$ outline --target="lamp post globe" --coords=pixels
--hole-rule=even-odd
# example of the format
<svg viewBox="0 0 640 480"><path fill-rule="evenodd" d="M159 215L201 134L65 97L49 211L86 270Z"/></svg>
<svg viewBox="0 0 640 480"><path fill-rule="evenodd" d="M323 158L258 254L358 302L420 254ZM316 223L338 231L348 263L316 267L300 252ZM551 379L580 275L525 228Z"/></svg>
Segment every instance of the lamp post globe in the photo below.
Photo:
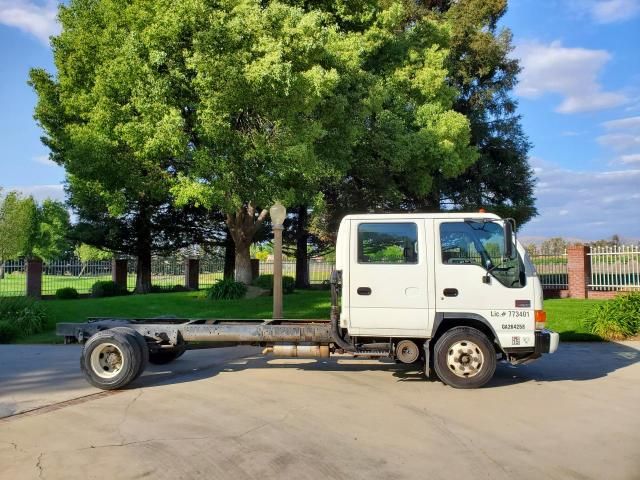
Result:
<svg viewBox="0 0 640 480"><path fill-rule="evenodd" d="M286 210L285 206L280 203L280 201L276 201L274 205L270 209L270 214L272 221L273 225L283 225L284 221L286 218Z"/></svg>

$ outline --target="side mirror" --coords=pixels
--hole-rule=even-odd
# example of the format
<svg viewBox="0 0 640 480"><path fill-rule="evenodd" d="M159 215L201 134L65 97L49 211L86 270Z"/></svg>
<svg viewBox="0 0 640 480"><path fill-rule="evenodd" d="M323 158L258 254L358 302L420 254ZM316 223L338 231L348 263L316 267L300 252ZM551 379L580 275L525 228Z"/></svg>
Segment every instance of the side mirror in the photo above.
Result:
<svg viewBox="0 0 640 480"><path fill-rule="evenodd" d="M513 225L511 219L505 219L504 228L504 254L507 259L512 259L514 256L513 246L514 244L514 238Z"/></svg>

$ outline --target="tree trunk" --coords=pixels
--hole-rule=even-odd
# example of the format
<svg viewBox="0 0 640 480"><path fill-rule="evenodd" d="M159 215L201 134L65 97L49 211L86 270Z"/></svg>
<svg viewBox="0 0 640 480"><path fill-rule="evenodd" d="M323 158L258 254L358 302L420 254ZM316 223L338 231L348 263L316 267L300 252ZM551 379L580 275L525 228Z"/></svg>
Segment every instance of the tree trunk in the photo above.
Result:
<svg viewBox="0 0 640 480"><path fill-rule="evenodd" d="M250 242L238 245L236 242L235 249L235 281L250 285L253 279L252 275L250 251Z"/></svg>
<svg viewBox="0 0 640 480"><path fill-rule="evenodd" d="M246 284L250 284L252 280L252 276L250 256L250 247L254 236L268 214L268 210L264 209L256 217L256 208L250 203L232 213L228 213L226 223L235 245L235 280Z"/></svg>
<svg viewBox="0 0 640 480"><path fill-rule="evenodd" d="M306 206L300 206L298 209L298 217L296 227L296 288L304 289L309 287L309 263L307 247L308 239L309 235L307 229L308 212Z"/></svg>
<svg viewBox="0 0 640 480"><path fill-rule="evenodd" d="M139 250L138 253L136 275L136 285L135 292L141 294L151 293L151 251L149 247L148 249Z"/></svg>
<svg viewBox="0 0 640 480"><path fill-rule="evenodd" d="M137 237L136 256L137 254L136 285L135 292L141 294L151 293L151 258L152 254L151 247L151 233L150 214L149 209L146 204L142 203L138 214L136 231Z"/></svg>
<svg viewBox="0 0 640 480"><path fill-rule="evenodd" d="M232 237L230 233L227 228L225 246L224 271L224 279L230 279L234 278L235 266L235 245Z"/></svg>
<svg viewBox="0 0 640 480"><path fill-rule="evenodd" d="M5 275L5 263L6 262L2 261L0 263L0 280L4 279Z"/></svg>

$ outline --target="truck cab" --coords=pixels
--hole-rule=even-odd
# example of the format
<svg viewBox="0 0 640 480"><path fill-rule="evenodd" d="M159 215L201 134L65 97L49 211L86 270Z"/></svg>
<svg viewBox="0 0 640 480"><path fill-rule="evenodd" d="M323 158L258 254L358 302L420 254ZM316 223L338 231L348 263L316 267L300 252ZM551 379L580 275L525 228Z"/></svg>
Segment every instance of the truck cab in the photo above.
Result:
<svg viewBox="0 0 640 480"><path fill-rule="evenodd" d="M493 376L497 357L515 364L528 362L557 349L558 334L545 329L542 288L534 267L523 247L516 241L513 221L493 214L478 213L401 214L367 214L346 216L340 224L336 249L336 269L341 277L340 306L340 330L355 345L390 342L397 358L408 363L421 358L427 362L425 369L433 368L438 377L450 385L470 388L480 386Z"/></svg>

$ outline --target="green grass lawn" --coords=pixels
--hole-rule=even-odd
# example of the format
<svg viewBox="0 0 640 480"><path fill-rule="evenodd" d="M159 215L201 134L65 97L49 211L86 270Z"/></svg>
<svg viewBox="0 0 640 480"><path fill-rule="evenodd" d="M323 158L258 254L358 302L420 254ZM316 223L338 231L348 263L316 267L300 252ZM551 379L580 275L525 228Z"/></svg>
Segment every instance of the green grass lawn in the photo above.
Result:
<svg viewBox="0 0 640 480"><path fill-rule="evenodd" d="M86 294L90 293L92 285L98 281L104 281L113 279L110 275L87 275L83 276L65 275L43 275L42 280L42 295L54 295L58 289L69 287L74 288L81 294ZM6 275L4 279L0 279L0 295L5 296L21 296L25 294L26 290L26 275L23 273L12 273ZM185 279L184 275L152 275L152 284L155 286L171 287L175 285L184 285ZM200 273L200 286L212 286L217 280L223 277L223 272ZM129 290L134 290L136 282L136 275L133 273L128 275L127 282Z"/></svg>
<svg viewBox="0 0 640 480"><path fill-rule="evenodd" d="M605 300L573 299L551 299L544 301L544 307L547 313L547 328L560 333L561 340L566 341L599 341L603 339L588 332L582 325L581 321L587 314L590 309Z"/></svg>
<svg viewBox="0 0 640 480"><path fill-rule="evenodd" d="M48 343L59 342L63 340L54 334L55 324L61 322L83 322L89 317L136 317L140 318L160 316L173 316L184 318L272 318L272 297L259 297L251 299L219 301L208 300L205 296L205 292L180 292L91 299L67 300L54 300L42 301L49 314L48 325L50 329L45 332L20 339L17 343ZM284 297L284 318L328 318L330 307L330 293L326 291L313 291L295 292Z"/></svg>
<svg viewBox="0 0 640 480"><path fill-rule="evenodd" d="M54 333L55 324L59 322L83 322L89 317L149 317L171 315L183 318L270 318L272 311L272 297L227 301L213 301L206 299L204 292L187 292L185 293L169 293L93 299L42 301L49 314L48 331L43 333L20 339L18 343L49 343L62 341ZM602 301L590 300L561 299L544 301L548 317L548 328L559 332L563 341L601 340L599 337L590 334L581 326L581 320L589 309ZM330 293L326 291L299 291L284 297L284 314L286 318L328 318L330 305Z"/></svg>

